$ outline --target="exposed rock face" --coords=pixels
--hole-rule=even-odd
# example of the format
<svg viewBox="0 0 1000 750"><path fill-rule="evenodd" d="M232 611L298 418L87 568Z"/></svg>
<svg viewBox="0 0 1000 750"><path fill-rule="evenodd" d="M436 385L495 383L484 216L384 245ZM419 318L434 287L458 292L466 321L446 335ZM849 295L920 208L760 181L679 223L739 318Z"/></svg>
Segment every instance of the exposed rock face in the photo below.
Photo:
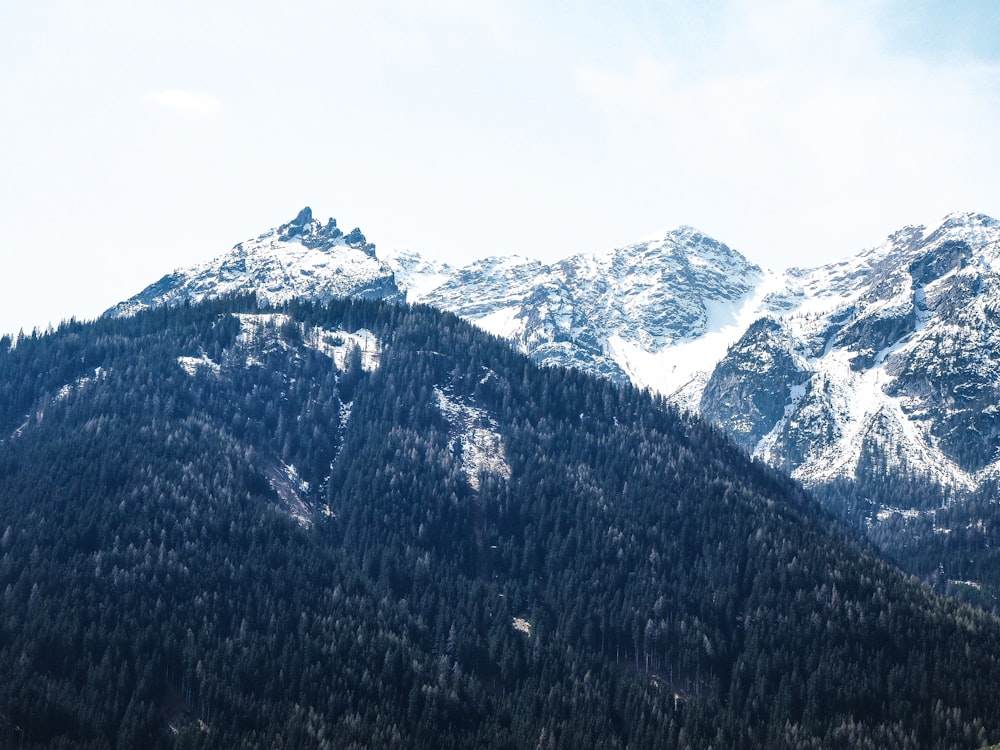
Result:
<svg viewBox="0 0 1000 750"><path fill-rule="evenodd" d="M433 288L407 293L407 300L425 302L468 318L487 330L509 339L540 362L573 367L624 382L630 380L647 386L637 368L631 366L621 350L629 348L656 355L677 344L699 338L711 330L715 306L736 304L753 291L763 272L731 248L691 228L681 227L658 238L603 253L576 255L550 265L519 257L489 258L449 272L444 281Z"/></svg>
<svg viewBox="0 0 1000 750"><path fill-rule="evenodd" d="M770 317L764 317L753 323L738 343L718 364L705 387L702 397L702 415L714 422L725 426L739 445L751 451L784 415L785 407L793 397L793 391L808 381L809 373L800 370L788 348L788 332L782 324Z"/></svg>
<svg viewBox="0 0 1000 750"><path fill-rule="evenodd" d="M749 449L773 463L785 466L806 483L817 483L863 471L897 470L926 477L948 486L972 487L1000 473L1000 301L1000 226L994 219L976 214L953 214L936 228L908 227L889 237L886 242L845 261L809 271L788 271L786 288L776 298L784 305L779 320L767 325L754 324L716 368L701 398L701 412L729 429Z"/></svg>

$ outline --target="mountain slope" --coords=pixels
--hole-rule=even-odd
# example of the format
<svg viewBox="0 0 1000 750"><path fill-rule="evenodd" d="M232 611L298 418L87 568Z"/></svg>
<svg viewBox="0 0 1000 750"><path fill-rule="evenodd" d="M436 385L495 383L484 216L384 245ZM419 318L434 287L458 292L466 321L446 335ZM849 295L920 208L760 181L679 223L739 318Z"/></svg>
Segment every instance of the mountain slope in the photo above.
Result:
<svg viewBox="0 0 1000 750"><path fill-rule="evenodd" d="M0 739L29 747L520 747L538 744L560 747L977 747L1000 737L1000 623L988 615L936 597L854 541L793 484L745 456L699 419L682 417L648 395L569 371L538 367L483 332L435 310L347 300L260 307L248 298L226 299L67 326L0 352L0 590L5 598L0 631Z"/></svg>
<svg viewBox="0 0 1000 750"><path fill-rule="evenodd" d="M577 256L549 265L517 258L493 258L459 269L428 266L430 273L408 275L405 283L421 284L407 296L458 314L508 339L539 362L571 366L667 394L674 403L697 410L731 433L748 450L813 486L879 470L923 479L945 488L974 490L997 477L1000 459L998 315L1000 300L1000 227L994 219L976 214L952 214L936 227L906 227L879 244L843 261L811 270L793 269L779 275L762 271L726 246L689 229L676 230L659 239L592 256Z"/></svg>
<svg viewBox="0 0 1000 750"><path fill-rule="evenodd" d="M517 257L485 259L459 269L448 269L449 275L435 286L405 287L408 301L418 301L456 313L489 331L512 340L518 348L542 363L577 367L587 372L668 392L689 382L699 361L674 356L677 350L725 326L745 304L764 272L727 246L687 226L646 241L602 253L576 255L550 265Z"/></svg>
<svg viewBox="0 0 1000 750"><path fill-rule="evenodd" d="M790 272L786 296L795 299L794 312L770 319L763 339L751 329L716 367L701 402L702 413L721 424L736 424L735 433L745 447L777 465L787 466L804 482L816 484L869 471L874 464L881 470L930 479L943 486L970 489L996 476L1000 429L997 407L1000 366L1000 224L986 216L956 213L935 228L907 228L853 259L806 272ZM749 411L747 401L726 396L733 378L756 382L773 381L785 387L772 389L768 410ZM767 363L760 362L764 349L772 352Z"/></svg>

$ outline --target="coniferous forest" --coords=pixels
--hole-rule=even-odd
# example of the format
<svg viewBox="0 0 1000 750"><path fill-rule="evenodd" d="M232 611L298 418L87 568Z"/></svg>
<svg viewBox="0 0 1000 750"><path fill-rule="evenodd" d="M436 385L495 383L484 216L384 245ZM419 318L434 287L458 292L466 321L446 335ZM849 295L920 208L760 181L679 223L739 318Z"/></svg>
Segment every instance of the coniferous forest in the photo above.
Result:
<svg viewBox="0 0 1000 750"><path fill-rule="evenodd" d="M871 471L864 465L853 480L838 480L812 489L823 505L877 545L881 555L927 583L940 593L967 601L994 613L1000 613L1000 512L998 484L995 480L984 481L975 491L946 488L928 478L883 470Z"/></svg>
<svg viewBox="0 0 1000 750"><path fill-rule="evenodd" d="M976 748L1000 741L1000 620L943 596L884 561L873 547L789 480L744 455L716 430L645 393L560 369L539 367L458 318L423 307L346 300L272 308L238 297L86 323L68 322L53 332L0 342L0 747L22 748Z"/></svg>

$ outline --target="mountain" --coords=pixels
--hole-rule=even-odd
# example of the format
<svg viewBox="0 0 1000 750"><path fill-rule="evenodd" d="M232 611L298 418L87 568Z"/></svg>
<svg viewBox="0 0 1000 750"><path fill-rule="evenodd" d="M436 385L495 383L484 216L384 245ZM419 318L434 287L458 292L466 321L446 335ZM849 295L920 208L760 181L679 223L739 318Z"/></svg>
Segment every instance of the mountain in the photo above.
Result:
<svg viewBox="0 0 1000 750"><path fill-rule="evenodd" d="M460 269L433 269L435 281L407 297L454 312L511 341L541 363L564 365L653 389L700 413L730 432L744 448L813 487L874 472L892 472L950 489L972 492L996 480L1000 467L1000 224L980 214L958 213L931 227L904 227L881 244L842 261L813 269L792 269L780 274L763 271L726 246L689 229L675 230L656 240L597 255L578 256L550 265L518 258L491 258Z"/></svg>
<svg viewBox="0 0 1000 750"><path fill-rule="evenodd" d="M788 272L783 297L787 312L759 319L716 366L699 404L703 415L729 428L743 446L773 464L789 468L796 477L813 486L872 468L927 479L944 486L970 490L997 476L1000 427L1000 331L1000 225L988 216L954 213L936 227L907 227L852 259L812 270ZM741 396L741 388L755 391L752 397Z"/></svg>
<svg viewBox="0 0 1000 750"><path fill-rule="evenodd" d="M729 247L687 226L645 241L602 253L581 254L550 264L518 257L488 258L458 269L447 269L444 279L435 285L414 283L412 274L402 285L409 301L423 302L458 314L486 330L512 340L519 349L541 363L573 367L617 381L654 387L661 392L671 392L691 381L697 366L710 367L715 358L691 357L691 344L705 348L706 340L734 321L763 277L763 272ZM440 278L442 269L432 270L433 277Z"/></svg>
<svg viewBox="0 0 1000 750"><path fill-rule="evenodd" d="M876 539L884 553L949 593L962 593L993 609L1000 599L1000 515L995 502L1000 464L998 311L1000 307L1000 228L994 219L974 213L955 213L933 227L905 227L881 243L847 259L817 268L764 272L724 246L691 230L676 230L655 241L595 256L577 256L550 266L522 259L488 259L462 269L435 268L422 278L412 262L402 288L415 276L422 284L412 297L457 313L508 339L542 363L573 365L588 372L652 388L683 408L698 412L727 431L746 450L812 487L828 506Z"/></svg>
<svg viewBox="0 0 1000 750"><path fill-rule="evenodd" d="M726 245L686 226L651 239L602 253L581 254L550 264L517 256L485 258L460 268L429 259L411 251L390 251L381 260L358 228L344 236L333 218L322 225L307 206L291 221L235 246L231 251L209 262L172 273L107 312L114 316L128 315L152 306L194 302L236 292L254 292L273 305L295 297L323 301L339 296L421 302L456 313L488 331L512 340L518 348L543 364L573 366L590 373L668 393L687 387L694 403L713 365L746 327L770 276Z"/></svg>
<svg viewBox="0 0 1000 750"><path fill-rule="evenodd" d="M369 243L358 227L345 235L332 217L325 225L315 219L307 206L291 221L235 246L228 252L208 262L168 274L133 297L112 307L106 314L117 316L130 315L149 307L199 301L239 292L253 292L272 303L280 303L296 296L323 301L342 296L377 299L400 299L391 270L376 258L374 245Z"/></svg>
<svg viewBox="0 0 1000 750"><path fill-rule="evenodd" d="M35 748L344 747L972 748L1000 740L1000 620L939 596L887 563L824 512L799 486L738 449L717 430L644 391L562 368L541 368L500 340L434 308L339 298L322 305L296 300L278 304L243 295L142 310L0 344L0 746Z"/></svg>
<svg viewBox="0 0 1000 750"><path fill-rule="evenodd" d="M236 290L254 290L272 304L294 297L323 301L336 294L424 303L453 312L506 339L541 364L568 366L621 383L650 388L681 408L702 414L728 432L744 449L813 488L828 506L877 539L887 554L926 578L981 587L991 608L1000 600L1000 556L993 560L993 537L1000 533L1000 515L989 500L998 482L997 368L998 253L1000 230L995 220L976 214L951 214L935 227L904 227L881 244L824 267L771 272L760 268L729 247L690 228L675 229L618 250L575 256L550 264L517 256L486 258L460 268L396 250L379 259L358 229L344 238L333 220L322 226L306 208L295 220L239 245L221 259L169 276L111 311L121 316L150 305L200 300Z"/></svg>
<svg viewBox="0 0 1000 750"><path fill-rule="evenodd" d="M716 366L699 400L700 413L724 427L749 451L812 487L827 505L860 527L890 556L943 591L959 594L995 610L1000 600L1000 512L996 504L1000 466L1000 311L1000 223L982 214L951 214L935 227L906 227L851 259L819 268L788 271L771 313L757 320Z"/></svg>
<svg viewBox="0 0 1000 750"><path fill-rule="evenodd" d="M459 269L435 267L425 277L413 272L402 285L408 297L453 312L511 341L541 363L572 366L619 381L650 387L723 427L747 450L813 487L871 472L893 472L951 489L973 491L996 479L1000 468L998 311L1000 307L1000 226L988 216L958 213L931 227L905 227L882 243L846 260L813 269L792 269L780 274L764 271L722 243L684 227L656 239L601 254L575 256L550 265L521 258L490 258ZM410 278L435 280L407 290Z"/></svg>
<svg viewBox="0 0 1000 750"><path fill-rule="evenodd" d="M516 256L487 258L457 269L410 252L393 252L381 261L358 228L344 236L332 218L324 226L306 208L293 220L242 244L211 262L170 274L108 312L124 316L146 307L251 291L273 304L296 297L322 301L338 296L423 302L457 314L510 341L540 363L570 366L669 395L675 403L698 410L732 433L743 447L813 485L855 475L860 460L884 452L885 465L932 478L946 486L972 489L997 473L994 375L997 368L995 266L1000 232L994 219L974 214L954 214L935 227L905 227L881 244L843 261L814 269L791 269L781 274L764 271L727 246L688 227L669 231L654 239L602 253L577 255L551 264Z"/></svg>

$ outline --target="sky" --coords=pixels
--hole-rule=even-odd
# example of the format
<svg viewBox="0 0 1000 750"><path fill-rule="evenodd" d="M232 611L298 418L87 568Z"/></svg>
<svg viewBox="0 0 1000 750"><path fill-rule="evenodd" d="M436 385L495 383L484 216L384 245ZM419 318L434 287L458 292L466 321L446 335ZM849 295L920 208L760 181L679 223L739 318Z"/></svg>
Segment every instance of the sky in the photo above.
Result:
<svg viewBox="0 0 1000 750"><path fill-rule="evenodd" d="M693 225L766 267L809 266L847 257L905 225L934 223L951 211L972 210L1000 217L1000 3L988 0L635 0L612 4L595 0L421 0L287 0L281 3L252 0L6 0L0 7L0 237L0 333L93 317L169 272L210 258L295 216L307 204L321 220L333 215L345 231L358 225L381 252L406 247L459 265L487 255L516 253L547 261L622 246L676 225Z"/></svg>

